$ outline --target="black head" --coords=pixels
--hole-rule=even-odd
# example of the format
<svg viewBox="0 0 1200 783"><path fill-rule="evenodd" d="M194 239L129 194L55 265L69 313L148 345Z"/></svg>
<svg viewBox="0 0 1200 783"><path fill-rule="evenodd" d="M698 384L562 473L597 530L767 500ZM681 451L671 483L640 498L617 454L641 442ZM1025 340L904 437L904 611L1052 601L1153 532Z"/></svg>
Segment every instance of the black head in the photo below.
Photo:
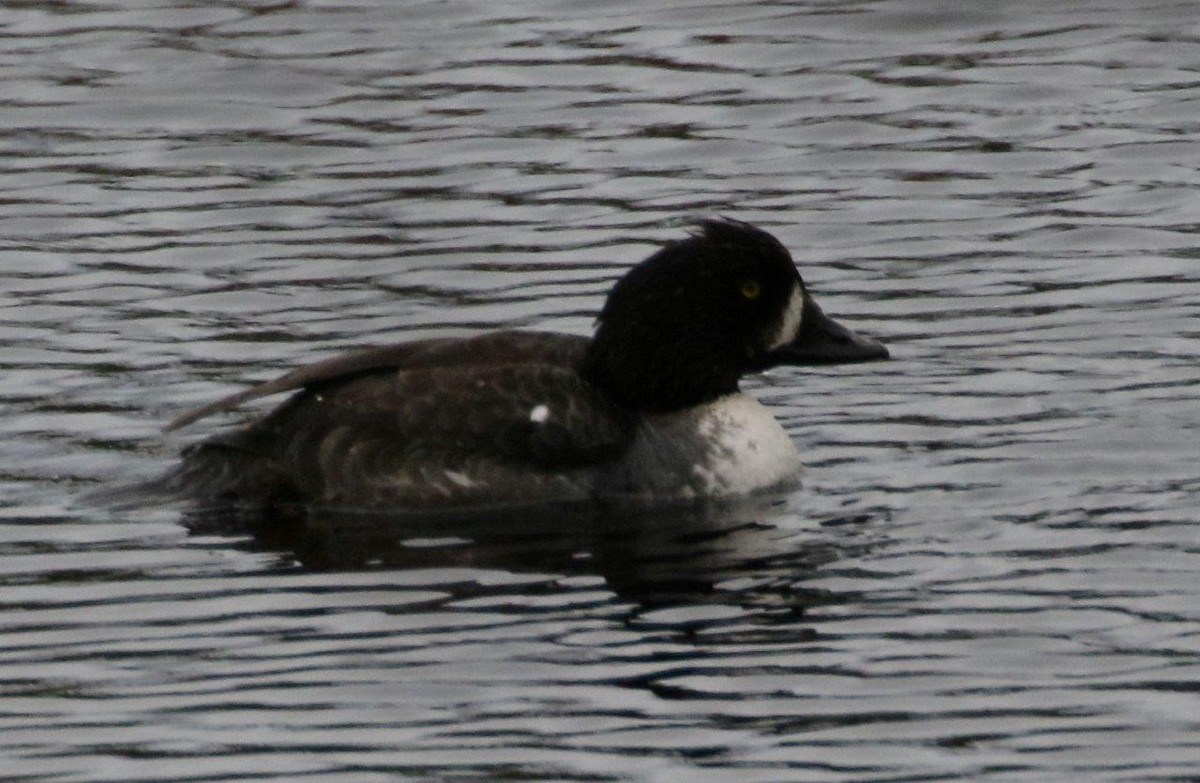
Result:
<svg viewBox="0 0 1200 783"><path fill-rule="evenodd" d="M788 251L770 234L746 223L725 219L700 221L697 231L685 239L672 241L625 274L613 288L599 316L597 331L583 368L588 378L629 406L646 411L668 411L696 405L736 391L741 375L783 363L802 364L854 362L887 357L887 350L876 341L856 335L825 316L809 296Z"/></svg>

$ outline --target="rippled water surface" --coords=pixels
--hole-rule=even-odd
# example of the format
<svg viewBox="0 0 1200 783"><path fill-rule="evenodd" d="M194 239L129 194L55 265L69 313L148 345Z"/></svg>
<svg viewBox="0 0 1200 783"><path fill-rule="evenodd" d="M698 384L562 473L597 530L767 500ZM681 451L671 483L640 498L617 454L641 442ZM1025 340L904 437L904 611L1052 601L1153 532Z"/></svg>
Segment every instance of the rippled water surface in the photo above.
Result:
<svg viewBox="0 0 1200 783"><path fill-rule="evenodd" d="M845 1L813 2L96 3L28 1L0 10L0 403L0 779L30 781L402 780L705 781L1179 781L1200 779L1200 348L1200 147L1200 30L1195 3ZM507 326L585 333L611 281L692 217L717 212L768 226L790 247L827 311L890 343L893 362L809 371L782 368L748 385L785 423L810 465L804 487L774 506L524 527L522 520L442 527L316 518L303 531L211 529L169 510L110 513L74 501L83 489L162 471L180 447L226 424L217 419L166 437L158 428L191 406L349 346Z"/></svg>

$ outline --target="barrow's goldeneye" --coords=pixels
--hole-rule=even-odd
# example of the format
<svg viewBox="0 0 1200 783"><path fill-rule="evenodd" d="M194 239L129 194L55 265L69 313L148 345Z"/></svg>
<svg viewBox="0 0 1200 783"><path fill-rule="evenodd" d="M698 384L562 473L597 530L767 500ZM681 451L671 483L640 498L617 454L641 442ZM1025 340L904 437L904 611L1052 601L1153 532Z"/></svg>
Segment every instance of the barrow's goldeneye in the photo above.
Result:
<svg viewBox="0 0 1200 783"><path fill-rule="evenodd" d="M741 376L782 364L807 365L868 361L889 356L883 344L853 332L825 316L809 294L787 250L771 234L738 220L708 219L688 237L669 242L624 275L609 292L592 338L544 332L500 331L464 338L435 338L364 350L308 366L184 415L166 427L169 431L255 398L291 391L293 396L261 419L188 448L179 467L165 479L171 490L207 506L229 505L268 508L278 505L386 510L459 509L610 498L661 499L729 497L783 485L797 477L801 458L774 416L738 388Z"/></svg>

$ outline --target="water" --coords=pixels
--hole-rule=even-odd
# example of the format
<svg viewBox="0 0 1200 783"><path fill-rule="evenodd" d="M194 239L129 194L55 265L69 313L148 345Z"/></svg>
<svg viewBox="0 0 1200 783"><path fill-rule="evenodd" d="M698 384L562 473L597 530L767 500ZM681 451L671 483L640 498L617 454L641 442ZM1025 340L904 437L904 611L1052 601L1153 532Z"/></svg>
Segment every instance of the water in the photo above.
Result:
<svg viewBox="0 0 1200 783"><path fill-rule="evenodd" d="M0 188L0 401L0 731L1 779L29 781L405 780L872 781L1179 781L1200 778L1200 560L1197 398L1199 44L1193 3L938 3L909 0L790 3L162 3L11 2L0 15ZM569 527L368 525L356 519L315 519L307 530L212 529L169 510L111 514L73 502L82 489L161 471L181 446L222 426L215 420L164 439L157 428L186 408L349 346L507 326L585 333L610 282L689 217L719 212L770 227L791 249L827 312L890 343L892 363L803 371L782 368L748 385L775 410L807 457L806 485L779 505L731 509L708 518L593 519Z"/></svg>

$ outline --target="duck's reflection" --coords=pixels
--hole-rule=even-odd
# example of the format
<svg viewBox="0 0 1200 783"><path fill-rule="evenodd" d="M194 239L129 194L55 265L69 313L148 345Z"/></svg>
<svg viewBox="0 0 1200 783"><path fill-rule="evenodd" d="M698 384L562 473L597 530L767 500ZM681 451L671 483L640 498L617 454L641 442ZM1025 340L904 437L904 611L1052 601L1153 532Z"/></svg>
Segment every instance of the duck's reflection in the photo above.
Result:
<svg viewBox="0 0 1200 783"><path fill-rule="evenodd" d="M845 555L854 538L837 522L858 522L858 518L809 523L783 498L762 498L733 504L623 509L571 506L548 509L508 509L453 516L382 515L331 511L275 514L270 517L245 518L227 513L190 513L185 522L194 534L250 534L249 547L292 554L306 569L318 570L400 569L462 567L499 569L513 572L600 576L620 600L651 609L702 604L723 604L792 614L835 598L825 592L803 589L802 582L816 569Z"/></svg>

